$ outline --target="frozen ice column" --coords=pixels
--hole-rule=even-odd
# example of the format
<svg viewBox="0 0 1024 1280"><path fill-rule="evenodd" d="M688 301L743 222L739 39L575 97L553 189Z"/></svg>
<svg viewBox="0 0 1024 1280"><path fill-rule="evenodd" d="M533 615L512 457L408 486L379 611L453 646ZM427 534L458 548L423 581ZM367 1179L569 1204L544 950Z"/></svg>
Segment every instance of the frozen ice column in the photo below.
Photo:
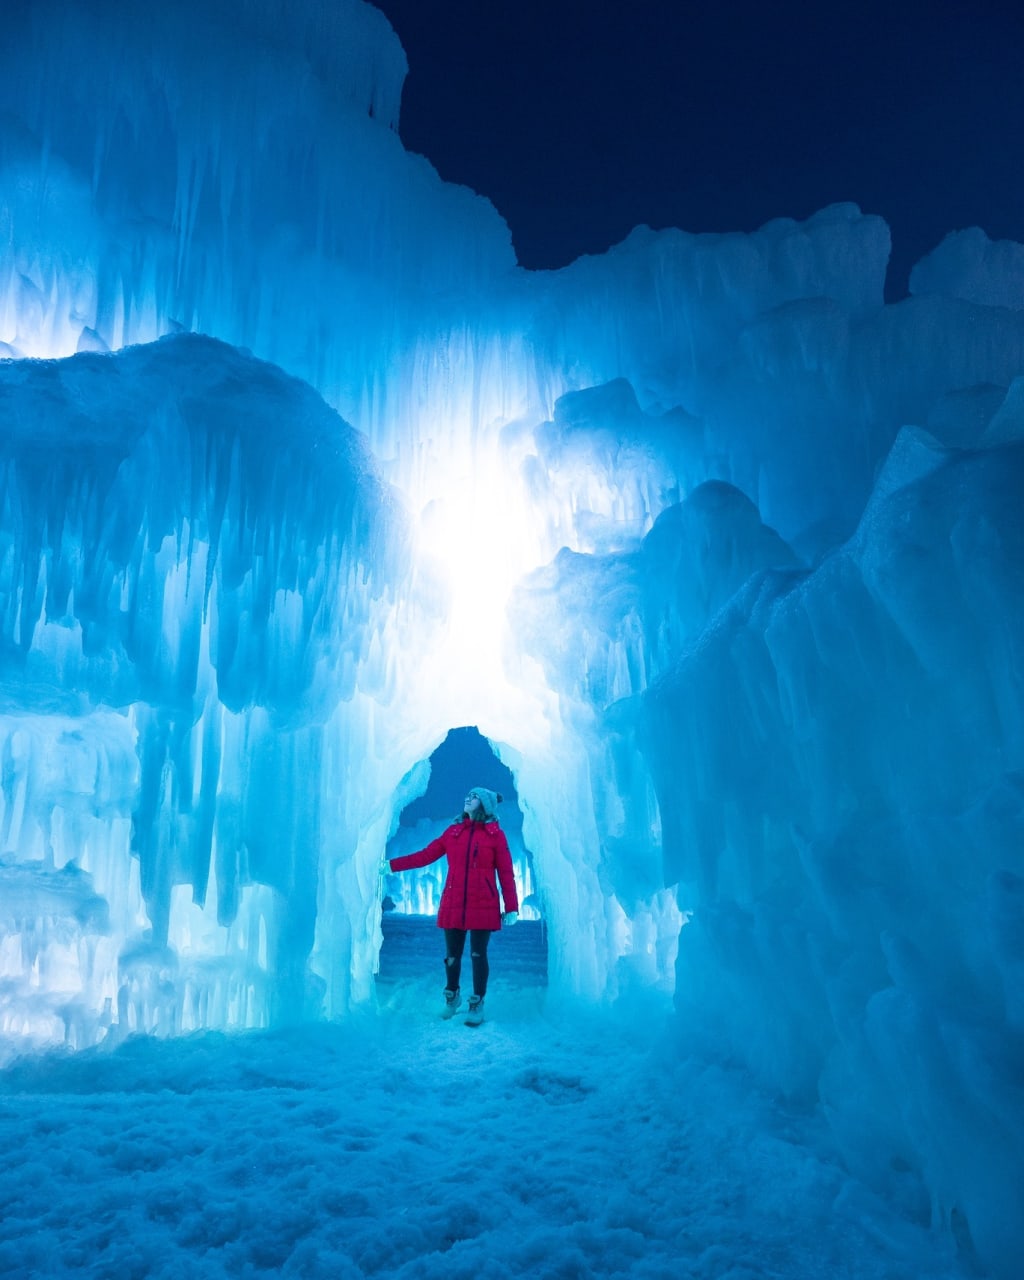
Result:
<svg viewBox="0 0 1024 1280"><path fill-rule="evenodd" d="M306 971L323 892L353 846L336 822L321 822L324 799L341 785L324 771L327 758L369 795L374 789L359 743L392 678L379 633L391 624L394 592L409 564L403 517L376 475L363 442L308 387L213 340L183 335L118 354L0 365L0 624L0 679L6 692L0 718L5 763L0 790L0 860L7 890L44 904L37 913L7 912L2 960L12 996L6 1029L18 1032L14 1005L51 1009L52 1016L27 1030L51 1040L62 1016L75 1043L89 1043L107 1027L169 1031L201 1025L254 1025L316 1009L323 992ZM319 943L333 967L349 965L339 931Z"/></svg>

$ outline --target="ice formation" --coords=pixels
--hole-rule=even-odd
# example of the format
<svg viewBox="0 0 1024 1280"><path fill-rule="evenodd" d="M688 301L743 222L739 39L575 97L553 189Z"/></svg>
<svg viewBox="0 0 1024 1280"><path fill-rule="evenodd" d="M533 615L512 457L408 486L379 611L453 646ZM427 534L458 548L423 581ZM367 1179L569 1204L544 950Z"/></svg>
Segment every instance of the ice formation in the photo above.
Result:
<svg viewBox="0 0 1024 1280"><path fill-rule="evenodd" d="M397 689L388 655L392 592L402 583L407 531L401 509L377 476L364 442L305 385L212 339L180 334L117 355L80 355L65 361L13 361L0 366L3 654L3 880L16 887L17 919L8 923L6 976L20 981L9 1004L8 1028L46 1037L60 1015L72 1043L93 1039L100 1023L159 1030L260 1021L305 1007L308 954L318 951L327 977L351 971L351 958L317 933L317 903L358 839L346 822L336 766L363 703L386 703ZM37 874L45 907L33 915L27 885Z"/></svg>
<svg viewBox="0 0 1024 1280"><path fill-rule="evenodd" d="M507 230L485 199L444 184L396 133L405 56L382 16L362 1L222 0L161 8L15 0L0 55L0 525L0 1015L7 1044L87 1043L130 1031L244 1026L342 1012L368 999L379 934L380 854L425 782L424 763L453 726L476 725L514 775L549 937L552 992L598 1001L639 986L675 989L681 1036L711 1035L781 1093L822 1100L850 1164L912 1212L947 1226L999 1276L1011 1276L1024 1243L1020 1054L1024 965L1024 615L1024 249L972 231L951 236L914 270L908 300L883 304L888 228L850 204L744 235L637 231L607 254L536 276L516 268Z"/></svg>

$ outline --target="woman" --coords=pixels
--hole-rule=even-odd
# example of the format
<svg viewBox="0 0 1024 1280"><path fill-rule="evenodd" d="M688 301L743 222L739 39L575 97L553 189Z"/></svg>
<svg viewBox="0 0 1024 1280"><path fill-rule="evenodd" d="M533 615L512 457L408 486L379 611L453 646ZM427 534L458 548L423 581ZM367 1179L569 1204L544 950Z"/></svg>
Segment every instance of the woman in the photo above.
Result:
<svg viewBox="0 0 1024 1280"><path fill-rule="evenodd" d="M487 949L491 933L518 920L518 900L509 845L494 813L502 795L481 787L473 787L466 796L461 818L421 851L387 861L392 873L425 866L446 855L448 867L438 914L438 926L444 929L446 981L442 1018L452 1018L461 1004L459 981L467 931L470 937L473 989L465 1024L476 1026L484 1020L483 1006L489 971ZM500 910L495 875L501 886L504 913Z"/></svg>

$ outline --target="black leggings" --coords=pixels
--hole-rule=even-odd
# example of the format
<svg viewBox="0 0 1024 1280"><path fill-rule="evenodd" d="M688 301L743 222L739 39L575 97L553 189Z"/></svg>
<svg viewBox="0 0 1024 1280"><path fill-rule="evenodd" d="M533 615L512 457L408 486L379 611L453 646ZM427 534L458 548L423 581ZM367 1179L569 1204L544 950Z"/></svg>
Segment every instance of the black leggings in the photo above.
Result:
<svg viewBox="0 0 1024 1280"><path fill-rule="evenodd" d="M485 996L489 971L487 952L491 931L483 929L469 930L474 994L481 997ZM445 936L446 952L445 964L447 989L454 990L458 989L467 930L463 929L446 928L444 932Z"/></svg>

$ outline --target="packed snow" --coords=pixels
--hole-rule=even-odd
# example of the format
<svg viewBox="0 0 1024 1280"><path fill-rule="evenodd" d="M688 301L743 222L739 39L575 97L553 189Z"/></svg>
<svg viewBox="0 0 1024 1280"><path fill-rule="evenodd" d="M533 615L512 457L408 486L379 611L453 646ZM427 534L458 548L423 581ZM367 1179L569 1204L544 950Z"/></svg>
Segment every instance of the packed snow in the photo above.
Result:
<svg viewBox="0 0 1024 1280"><path fill-rule="evenodd" d="M560 1010L531 974L528 944L521 959L510 934L494 939L488 1021L478 1029L440 1020L441 952L433 920L422 920L397 955L385 948L377 1008L337 1024L225 1035L210 1032L164 1042L136 1037L116 1049L28 1059L0 1073L0 1148L3 1158L0 1270L12 1277L90 1276L137 1280L277 1275L284 1277L620 1277L624 1280L675 1280L682 1275L718 1280L954 1280L950 1248L903 1218L844 1173L822 1123L754 1092L737 1067L679 1048L663 1001L648 998L620 1016Z"/></svg>

